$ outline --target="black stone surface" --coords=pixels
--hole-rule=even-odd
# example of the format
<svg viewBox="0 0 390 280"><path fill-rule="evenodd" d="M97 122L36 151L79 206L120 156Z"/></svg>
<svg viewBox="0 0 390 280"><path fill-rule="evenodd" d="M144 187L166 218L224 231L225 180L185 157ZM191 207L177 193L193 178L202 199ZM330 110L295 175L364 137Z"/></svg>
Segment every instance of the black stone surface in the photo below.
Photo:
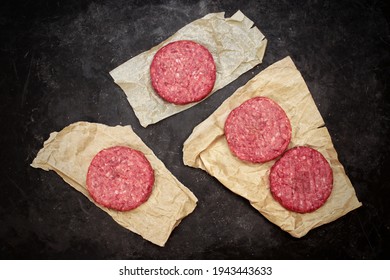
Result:
<svg viewBox="0 0 390 280"><path fill-rule="evenodd" d="M0 3L0 89L1 93L0 216L0 258L5 259L388 259L390 255L390 221L389 217L390 173L389 163L390 129L389 71L390 59L389 10L384 1L205 1L91 1L6 1ZM208 116L239 87L263 69L287 55L291 56L304 77L329 130L339 157L364 206L335 221L313 230L301 239L293 238L268 221L243 199L229 191L205 172L182 165L182 145L194 127ZM135 131L182 183L192 190L199 200L197 209L176 228L164 248L156 246L116 224L111 218L66 184L55 173L34 169L28 166L50 133L79 120L98 122L110 125L132 125ZM197 106L144 129L140 125L120 88L114 84L108 72L130 58L152 47L171 35L184 25L209 13L225 11L229 17L239 9L252 19L269 40L264 62Z"/></svg>

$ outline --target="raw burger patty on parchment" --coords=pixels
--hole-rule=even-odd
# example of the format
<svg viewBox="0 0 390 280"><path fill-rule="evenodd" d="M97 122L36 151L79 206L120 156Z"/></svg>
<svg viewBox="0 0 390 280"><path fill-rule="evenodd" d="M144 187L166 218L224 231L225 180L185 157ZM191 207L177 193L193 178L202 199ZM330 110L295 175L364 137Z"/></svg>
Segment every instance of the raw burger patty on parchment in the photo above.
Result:
<svg viewBox="0 0 390 280"><path fill-rule="evenodd" d="M282 157L272 166L269 177L270 183L270 189L273 196L282 206L289 210L300 213L306 213L314 211L322 206L331 194L333 186L333 175L332 170L328 162L321 153L314 149L308 147L300 146L286 151Z"/></svg>
<svg viewBox="0 0 390 280"><path fill-rule="evenodd" d="M154 171L149 162L142 152L123 146L116 146L99 151L93 159L89 167L87 174L87 188L91 196L97 203L106 207L120 211L127 211L136 208L148 199L152 191L154 180Z"/></svg>
<svg viewBox="0 0 390 280"><path fill-rule="evenodd" d="M290 122L284 110L275 102L269 98L265 97L255 97L246 101L236 108L231 111L225 123L224 129L227 142L231 152L241 160L257 163L261 163L269 161L276 158L284 152L288 146L291 139L292 130Z"/></svg>
<svg viewBox="0 0 390 280"><path fill-rule="evenodd" d="M212 91L216 78L216 68L214 60L210 52L203 46L192 41L186 40L179 40L171 43L161 48L155 55L150 67L150 73L152 85L157 94L167 101L175 104L182 105L202 100Z"/></svg>

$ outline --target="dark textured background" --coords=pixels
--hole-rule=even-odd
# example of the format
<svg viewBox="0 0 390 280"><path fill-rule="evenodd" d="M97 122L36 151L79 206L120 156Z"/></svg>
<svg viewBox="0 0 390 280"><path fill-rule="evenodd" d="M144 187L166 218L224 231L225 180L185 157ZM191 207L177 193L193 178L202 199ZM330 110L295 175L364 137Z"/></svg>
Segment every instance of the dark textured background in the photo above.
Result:
<svg viewBox="0 0 390 280"><path fill-rule="evenodd" d="M16 2L3 0L0 5L0 104L1 124L0 184L0 258L7 259L250 259L390 259L390 223L389 214L390 178L389 158L390 150L389 50L390 46L388 9L382 1L167 1L49 1L41 0ZM317 228L301 239L295 239L266 220L245 200L233 194L205 172L182 165L182 145L194 127L212 113L234 91L263 69L287 55L291 56L303 76L326 123L339 156L363 206L332 223ZM182 183L192 190L199 200L198 207L174 230L165 248L161 248L124 229L79 193L71 188L54 173L33 169L29 165L49 134L79 120L98 122L110 125L132 125L135 131ZM230 16L239 9L248 16L265 35L269 42L264 62L197 106L145 129L140 126L122 91L113 82L108 72L130 58L152 47L171 35L184 25L209 13L224 11Z"/></svg>

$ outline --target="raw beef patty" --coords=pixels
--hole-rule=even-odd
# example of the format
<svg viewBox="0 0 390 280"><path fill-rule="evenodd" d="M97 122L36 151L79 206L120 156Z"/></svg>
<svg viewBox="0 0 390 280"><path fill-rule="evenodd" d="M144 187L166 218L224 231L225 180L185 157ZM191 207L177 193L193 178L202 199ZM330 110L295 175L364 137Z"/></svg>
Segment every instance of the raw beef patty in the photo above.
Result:
<svg viewBox="0 0 390 280"><path fill-rule="evenodd" d="M231 152L241 160L257 163L261 163L269 161L277 157L283 153L288 146L291 139L291 135L292 131L289 119L283 109L274 101L266 97L255 97L246 101L236 108L232 110L226 120L224 129L227 142Z"/></svg>
<svg viewBox="0 0 390 280"><path fill-rule="evenodd" d="M120 211L127 211L136 208L148 199L151 193L154 182L154 172L149 162L142 152L123 146L114 146L100 151L93 159L88 169L86 182L88 191L94 200L99 204L106 207Z"/></svg>
<svg viewBox="0 0 390 280"><path fill-rule="evenodd" d="M328 162L321 153L314 149L308 147L300 146L291 149L285 152L283 156L272 166L269 177L270 183L270 189L273 196L279 203L287 209L295 212L306 213L314 211L322 206L326 201L330 195L333 187L333 175L332 170Z"/></svg>
<svg viewBox="0 0 390 280"><path fill-rule="evenodd" d="M150 73L152 85L158 95L168 102L176 104L186 104L202 100L212 91L216 78L216 67L211 53L203 46L192 41L182 40L170 43L159 50L154 57L150 67Z"/></svg>

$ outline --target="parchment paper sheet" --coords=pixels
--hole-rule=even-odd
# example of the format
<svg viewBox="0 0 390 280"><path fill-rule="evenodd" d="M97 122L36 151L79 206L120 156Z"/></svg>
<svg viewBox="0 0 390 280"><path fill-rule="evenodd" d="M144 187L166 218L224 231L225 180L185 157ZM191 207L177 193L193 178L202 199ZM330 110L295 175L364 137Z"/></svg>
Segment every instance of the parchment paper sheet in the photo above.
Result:
<svg viewBox="0 0 390 280"><path fill-rule="evenodd" d="M180 222L185 217L195 209L197 201L196 197L170 173L165 166L132 130L130 126L120 126L110 127L102 124L83 122L77 122L66 127L61 131L52 133L30 166L37 168L41 168L47 171L52 169L74 188L83 194L92 202L106 212L118 223L124 227L140 235L145 239L160 246L164 246L172 231ZM128 146L144 153L154 169L155 173L155 183L150 198L140 206L130 211L122 212L109 209L95 203L86 189L86 174L93 157L101 150L116 145Z"/></svg>
<svg viewBox="0 0 390 280"><path fill-rule="evenodd" d="M183 160L186 165L202 169L218 179L222 184L235 193L249 200L252 206L272 222L295 237L302 237L313 228L330 222L361 206L356 196L355 191L338 158L327 129L310 93L300 73L289 56L270 66L253 78L247 84L240 88L230 97L208 118L196 127L184 144L183 151ZM256 96L265 96L274 100L283 108L291 121L292 129L292 140L288 148L300 145L305 145L316 149L323 154L330 164L334 175L334 188L327 202L320 208L312 213L302 214L289 211L282 207L278 202L274 200L270 191L268 179L270 168L275 161L271 161L263 164L253 164L244 162L233 156L228 147L224 134L224 123L230 111L245 101Z"/></svg>
<svg viewBox="0 0 390 280"><path fill-rule="evenodd" d="M231 18L225 18L223 13L212 13L185 26L179 30L173 35L153 48L136 56L114 69L110 73L114 80L122 89L126 93L127 98L142 126L145 127L191 107L200 102L183 105L175 105L165 101L156 94L151 84L149 71L150 65L155 53L162 47L171 42L179 40L192 40L205 46L213 56L215 61L217 70L216 81L212 93L223 87L233 81L239 76L262 62L267 42L264 36L257 27L253 27L253 22L238 10Z"/></svg>

